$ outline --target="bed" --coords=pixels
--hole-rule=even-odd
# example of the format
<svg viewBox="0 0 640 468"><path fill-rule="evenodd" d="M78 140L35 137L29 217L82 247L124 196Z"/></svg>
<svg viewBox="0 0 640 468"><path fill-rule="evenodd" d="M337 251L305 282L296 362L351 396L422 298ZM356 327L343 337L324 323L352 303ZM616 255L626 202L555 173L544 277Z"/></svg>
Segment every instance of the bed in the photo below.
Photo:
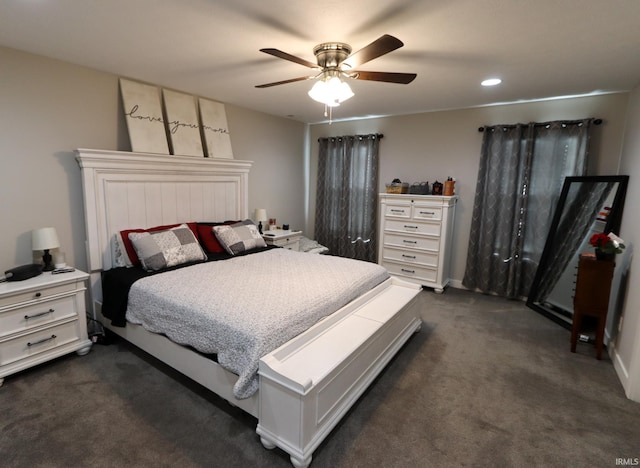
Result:
<svg viewBox="0 0 640 468"><path fill-rule="evenodd" d="M256 432L267 449L278 447L288 453L294 467L309 466L314 451L402 346L421 325L415 299L422 287L388 275L368 285L348 302L305 325L304 329L268 351L257 350L256 389L238 394L239 373L229 370L218 361L190 346L184 346L162 334L149 331L141 323L116 324L103 314L102 275L117 267L112 241L115 234L130 228L187 223L196 220L242 220L248 218L248 179L251 161L161 155L84 149L77 149L76 156L82 175L91 299L95 317L103 326L257 418ZM304 256L309 261L330 262L329 256L270 249L246 257L278 259L282 256L295 256L296 263ZM175 306L158 303L156 309L169 310ZM199 263L184 269L206 268ZM216 268L227 267L221 259ZM168 277L169 273L162 273L156 277ZM228 262L245 260L236 257ZM172 273L183 279L182 273Z"/></svg>

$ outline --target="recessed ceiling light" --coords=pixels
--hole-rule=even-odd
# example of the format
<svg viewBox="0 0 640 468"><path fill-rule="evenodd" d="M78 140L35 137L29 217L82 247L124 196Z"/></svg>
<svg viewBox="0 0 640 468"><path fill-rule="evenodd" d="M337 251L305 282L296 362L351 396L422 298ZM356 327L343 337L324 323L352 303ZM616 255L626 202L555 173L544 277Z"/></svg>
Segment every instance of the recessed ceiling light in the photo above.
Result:
<svg viewBox="0 0 640 468"><path fill-rule="evenodd" d="M483 86L494 86L499 84L503 81L501 79L497 78L492 78L482 81L481 84Z"/></svg>

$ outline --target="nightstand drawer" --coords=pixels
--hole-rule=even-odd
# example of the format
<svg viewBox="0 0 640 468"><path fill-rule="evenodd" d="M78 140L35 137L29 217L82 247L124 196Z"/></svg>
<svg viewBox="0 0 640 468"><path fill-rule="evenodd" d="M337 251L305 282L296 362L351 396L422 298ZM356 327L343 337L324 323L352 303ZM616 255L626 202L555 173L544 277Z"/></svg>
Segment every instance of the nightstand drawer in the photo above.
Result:
<svg viewBox="0 0 640 468"><path fill-rule="evenodd" d="M299 251L300 250L299 247L300 244L298 240L295 241L286 243L281 246L281 247L289 250Z"/></svg>
<svg viewBox="0 0 640 468"><path fill-rule="evenodd" d="M404 232L408 233L435 236L439 236L441 227L439 222L434 222L430 223L426 222L416 222L412 220L408 220L404 221L387 219L384 225L384 230L389 231Z"/></svg>
<svg viewBox="0 0 640 468"><path fill-rule="evenodd" d="M65 345L79 340L80 332L77 319L68 322L41 330L9 340L0 341L0 365L3 366Z"/></svg>
<svg viewBox="0 0 640 468"><path fill-rule="evenodd" d="M27 330L66 318L78 316L75 305L75 296L68 296L60 298L41 302L29 306L17 308L0 313L0 337L6 336L20 331Z"/></svg>
<svg viewBox="0 0 640 468"><path fill-rule="evenodd" d="M0 308L9 305L36 300L44 300L52 296L68 292L75 291L76 287L76 283L61 284L63 285L46 286L41 289L33 290L12 295L7 295L0 298Z"/></svg>

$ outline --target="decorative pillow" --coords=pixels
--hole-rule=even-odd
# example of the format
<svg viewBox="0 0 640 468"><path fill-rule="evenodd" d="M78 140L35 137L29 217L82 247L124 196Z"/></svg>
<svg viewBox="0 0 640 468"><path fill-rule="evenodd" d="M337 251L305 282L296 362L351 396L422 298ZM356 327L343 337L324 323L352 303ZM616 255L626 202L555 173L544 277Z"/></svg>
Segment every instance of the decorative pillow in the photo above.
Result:
<svg viewBox="0 0 640 468"><path fill-rule="evenodd" d="M241 222L230 225L218 226L213 227L216 236L226 251L232 255L256 248L262 247L266 247L266 243L260 234L257 227L249 219Z"/></svg>
<svg viewBox="0 0 640 468"><path fill-rule="evenodd" d="M111 247L113 263L112 267L129 267L133 266L126 252L126 249L120 233L117 233L113 235L111 243Z"/></svg>
<svg viewBox="0 0 640 468"><path fill-rule="evenodd" d="M203 246L208 253L219 253L226 252L218 240L213 231L213 226L229 225L237 223L239 221L225 221L223 222L201 222L197 223L197 228L198 236L202 246Z"/></svg>
<svg viewBox="0 0 640 468"><path fill-rule="evenodd" d="M155 271L189 262L205 260L206 257L192 231L186 224L183 224L168 230L151 232L133 233L128 234L139 259L144 269L148 271Z"/></svg>
<svg viewBox="0 0 640 468"><path fill-rule="evenodd" d="M158 226L146 229L131 229L120 231L121 239L125 249L126 255L128 258L127 266L139 266L141 263L129 237L129 233L138 233L162 231L177 227L181 225L181 223ZM196 223L192 222L193 223L186 223L193 233L197 240L198 237Z"/></svg>

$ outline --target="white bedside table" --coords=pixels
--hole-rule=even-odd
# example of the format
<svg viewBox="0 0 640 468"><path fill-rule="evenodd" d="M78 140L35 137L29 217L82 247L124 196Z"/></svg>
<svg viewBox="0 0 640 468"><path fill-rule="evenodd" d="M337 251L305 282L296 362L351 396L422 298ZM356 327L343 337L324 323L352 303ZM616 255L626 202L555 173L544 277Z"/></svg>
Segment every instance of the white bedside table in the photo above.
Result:
<svg viewBox="0 0 640 468"><path fill-rule="evenodd" d="M302 236L302 231L284 230L268 230L263 232L262 236L267 245L271 245L280 247L295 251L299 251L299 243Z"/></svg>
<svg viewBox="0 0 640 468"><path fill-rule="evenodd" d="M35 277L22 281L0 283L0 386L4 381L4 377L52 359L75 351L79 355L88 354L93 343L88 339L85 300L86 282L89 276L86 272L76 270L72 272L56 274L45 272Z"/></svg>

